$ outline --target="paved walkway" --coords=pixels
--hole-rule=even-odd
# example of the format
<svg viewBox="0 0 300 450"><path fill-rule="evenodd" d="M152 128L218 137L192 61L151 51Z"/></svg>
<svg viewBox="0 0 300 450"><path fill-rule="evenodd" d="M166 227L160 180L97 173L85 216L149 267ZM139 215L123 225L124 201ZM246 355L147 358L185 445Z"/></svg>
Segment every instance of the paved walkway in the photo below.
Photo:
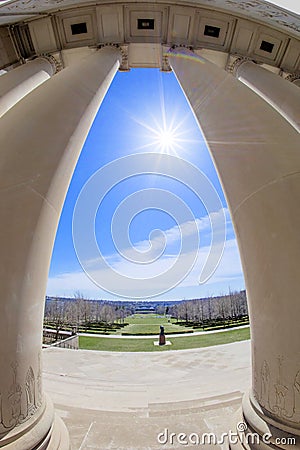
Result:
<svg viewBox="0 0 300 450"><path fill-rule="evenodd" d="M53 399L58 412L64 420L70 433L73 450L145 450L199 448L194 445L180 445L175 439L174 444L158 444L157 436L167 429L169 433L192 433L215 432L220 436L222 432L233 428L231 421L234 413L240 406L242 394L250 386L250 341L236 343L206 348L158 353L136 353L102 352L82 350L77 351L53 348L43 350L44 368L44 387ZM201 449L224 449L221 445L203 445Z"/></svg>
<svg viewBox="0 0 300 450"><path fill-rule="evenodd" d="M193 336L210 334L230 331L239 329L248 328L249 328L249 325L244 325L242 326L234 327L223 329L214 330L208 331L201 331L189 333L181 333L171 334L165 333L168 338ZM113 338L136 339L152 339L158 336L159 332L158 331L157 335L131 335L133 336L118 335L114 334L114 335L101 334L89 333L78 333L79 336L96 337Z"/></svg>

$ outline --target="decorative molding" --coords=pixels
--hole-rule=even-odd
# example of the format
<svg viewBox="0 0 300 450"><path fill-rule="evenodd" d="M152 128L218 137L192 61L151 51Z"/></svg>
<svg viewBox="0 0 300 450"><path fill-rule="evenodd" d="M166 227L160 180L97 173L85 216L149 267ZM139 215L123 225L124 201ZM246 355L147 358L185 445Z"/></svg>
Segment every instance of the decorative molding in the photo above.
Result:
<svg viewBox="0 0 300 450"><path fill-rule="evenodd" d="M63 68L62 63L56 59L53 55L45 53L43 53L36 56L47 60L52 66L55 74L62 70Z"/></svg>
<svg viewBox="0 0 300 450"><path fill-rule="evenodd" d="M268 4L263 1L259 0L246 1L232 0L225 0L225 4L246 13L254 13L254 15L263 20L266 20L274 22L281 26L300 33L300 25L299 16L292 12L283 9L274 5Z"/></svg>
<svg viewBox="0 0 300 450"><path fill-rule="evenodd" d="M170 49L185 48L193 52L194 50L192 46L184 44L175 44L171 46Z"/></svg>
<svg viewBox="0 0 300 450"><path fill-rule="evenodd" d="M166 52L163 52L162 56L162 60L161 69L163 72L171 72L172 70L172 69L169 63L168 56Z"/></svg>
<svg viewBox="0 0 300 450"><path fill-rule="evenodd" d="M263 64L256 61L251 58L246 56L236 55L230 55L229 59L228 57L228 62L225 69L226 71L236 77L237 75L238 68L245 62L249 61L259 65ZM288 74L282 70L281 70L278 75L288 81L293 82L297 80L300 80L300 73L292 73ZM232 58L236 58L233 61Z"/></svg>
<svg viewBox="0 0 300 450"><path fill-rule="evenodd" d="M121 45L119 46L121 53L122 57L122 61L119 70L122 71L128 71L130 70L129 66L128 53L128 45Z"/></svg>
<svg viewBox="0 0 300 450"><path fill-rule="evenodd" d="M299 15L275 5L266 2L262 0L201 0L200 5L197 1L197 7L203 7L207 6L221 9L233 14L238 14L250 19L257 19L269 24L277 25L277 27L283 29L287 32L289 31L299 35L300 31L300 26ZM12 15L28 13L34 15L56 10L81 6L92 3L88 0L81 0L76 2L73 0L16 0L0 6L0 10L1 14Z"/></svg>
<svg viewBox="0 0 300 450"><path fill-rule="evenodd" d="M128 71L130 70L129 66L128 55L128 45L122 45L111 43L108 43L104 44L100 44L96 47L99 49L106 47L111 47L119 49L121 54L122 59L120 64L119 71Z"/></svg>
<svg viewBox="0 0 300 450"><path fill-rule="evenodd" d="M229 57L228 62L226 67L226 71L236 77L238 68L245 62L250 61L256 64L257 64L256 61L255 61L249 57L245 56L238 55L237 57L235 54L235 60L231 62Z"/></svg>
<svg viewBox="0 0 300 450"><path fill-rule="evenodd" d="M300 80L300 73L292 73L285 77L286 80L292 82L292 83L297 80Z"/></svg>

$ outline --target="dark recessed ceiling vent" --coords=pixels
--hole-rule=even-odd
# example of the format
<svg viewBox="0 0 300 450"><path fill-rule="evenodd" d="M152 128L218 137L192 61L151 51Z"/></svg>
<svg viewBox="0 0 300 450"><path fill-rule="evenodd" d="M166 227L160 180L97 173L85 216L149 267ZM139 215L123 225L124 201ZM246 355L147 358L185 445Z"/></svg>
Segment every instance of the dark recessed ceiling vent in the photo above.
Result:
<svg viewBox="0 0 300 450"><path fill-rule="evenodd" d="M213 38L218 38L220 34L220 29L221 28L208 25L205 25L204 35L206 36L215 37Z"/></svg>
<svg viewBox="0 0 300 450"><path fill-rule="evenodd" d="M84 22L81 23L71 24L71 29L72 35L76 35L83 34L87 33L87 24Z"/></svg>
<svg viewBox="0 0 300 450"><path fill-rule="evenodd" d="M271 43L266 41L262 40L260 48L262 50L269 53L272 53L274 46L275 45Z"/></svg>
<svg viewBox="0 0 300 450"><path fill-rule="evenodd" d="M28 24L20 24L22 25L18 25L13 28L13 34L18 46L20 53L23 58L27 58L34 54L35 52L34 46L32 42L31 35L29 29Z"/></svg>
<svg viewBox="0 0 300 450"><path fill-rule="evenodd" d="M137 26L138 30L154 30L154 19L137 19Z"/></svg>

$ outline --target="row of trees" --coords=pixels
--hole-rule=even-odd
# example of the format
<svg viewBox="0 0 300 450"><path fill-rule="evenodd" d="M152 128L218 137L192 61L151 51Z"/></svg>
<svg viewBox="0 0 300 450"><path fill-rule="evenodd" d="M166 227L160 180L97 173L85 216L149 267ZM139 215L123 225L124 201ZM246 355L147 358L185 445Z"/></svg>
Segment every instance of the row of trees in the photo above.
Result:
<svg viewBox="0 0 300 450"><path fill-rule="evenodd" d="M133 313L133 310L124 305L117 303L102 301L88 300L80 293L76 293L73 299L50 298L46 299L44 321L45 326L50 325L55 327L56 329L68 327L72 328L85 327L89 326L94 323L97 324L112 324L116 322L124 323L124 318Z"/></svg>
<svg viewBox="0 0 300 450"><path fill-rule="evenodd" d="M230 292L229 295L224 295L216 297L211 297L203 299L198 299L183 301L170 307L169 313L178 320L187 322L202 323L209 321L219 320L224 321L230 319L236 320L248 315L247 300L245 291L241 291L237 292Z"/></svg>
<svg viewBox="0 0 300 450"><path fill-rule="evenodd" d="M134 313L135 309L135 302L129 302L124 303L120 302L98 301L85 299L82 294L76 293L73 299L49 298L46 300L44 321L45 327L50 326L58 330L66 328L72 329L85 328L89 328L96 325L105 329L117 325L122 326L126 317ZM228 295L177 302L166 307L164 304L156 304L156 314L167 314L175 318L179 321L189 322L200 324L217 320L224 321L230 319L238 319L248 315L247 302L245 290L238 292L232 292Z"/></svg>

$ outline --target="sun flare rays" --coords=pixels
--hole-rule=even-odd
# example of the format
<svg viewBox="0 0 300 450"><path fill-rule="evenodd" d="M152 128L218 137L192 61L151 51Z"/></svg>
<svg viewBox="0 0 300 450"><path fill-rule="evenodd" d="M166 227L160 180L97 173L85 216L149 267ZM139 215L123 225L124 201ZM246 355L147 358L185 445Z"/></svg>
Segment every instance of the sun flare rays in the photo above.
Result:
<svg viewBox="0 0 300 450"><path fill-rule="evenodd" d="M138 150L148 149L150 151L155 151L159 153L165 153L179 156L188 150L189 145L199 141L199 139L194 139L189 126L187 126L189 119L185 117L179 119L179 113L174 111L169 118L164 109L164 105L161 103L161 111L154 116L153 113L149 114L148 120L134 117L131 118L143 129L142 134L142 139L145 143L139 146Z"/></svg>

